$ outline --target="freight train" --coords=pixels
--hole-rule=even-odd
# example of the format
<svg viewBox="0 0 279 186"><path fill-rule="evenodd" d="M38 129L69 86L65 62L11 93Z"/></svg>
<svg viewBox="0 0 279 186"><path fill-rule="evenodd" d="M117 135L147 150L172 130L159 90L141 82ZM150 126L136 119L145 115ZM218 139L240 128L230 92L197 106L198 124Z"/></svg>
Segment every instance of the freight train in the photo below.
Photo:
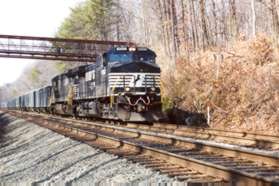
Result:
<svg viewBox="0 0 279 186"><path fill-rule="evenodd" d="M160 69L155 60L157 55L151 50L144 47L114 47L102 55L98 56L95 63L80 66L69 70L62 74L58 75L51 80L51 85L30 92L24 95L20 96L8 101L7 106L10 109L16 109L26 111L46 112L47 113L72 116L77 117L91 117L118 120L126 122L152 122L164 119L164 115L161 110Z"/></svg>

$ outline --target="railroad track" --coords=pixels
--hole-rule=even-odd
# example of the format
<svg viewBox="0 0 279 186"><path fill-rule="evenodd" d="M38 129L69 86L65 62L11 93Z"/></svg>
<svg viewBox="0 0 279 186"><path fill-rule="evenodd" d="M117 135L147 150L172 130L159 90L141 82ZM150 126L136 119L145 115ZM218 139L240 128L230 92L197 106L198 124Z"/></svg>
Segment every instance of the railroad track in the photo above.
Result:
<svg viewBox="0 0 279 186"><path fill-rule="evenodd" d="M165 132L157 131L153 131L156 127L163 130L163 128L157 126L153 126L152 131L150 126L145 127L136 127L130 124L125 127L121 126L114 126L102 123L91 122L37 114L28 113L12 112L15 116L24 118L59 133L83 142L106 151L139 163L180 180L184 180L195 183L225 183L229 182L235 185L275 185L279 184L279 159L274 152L268 151L256 151L246 148L238 148L221 144L207 143L203 141L199 140L182 137L181 135L175 135L180 129L171 129L170 131L166 125Z"/></svg>

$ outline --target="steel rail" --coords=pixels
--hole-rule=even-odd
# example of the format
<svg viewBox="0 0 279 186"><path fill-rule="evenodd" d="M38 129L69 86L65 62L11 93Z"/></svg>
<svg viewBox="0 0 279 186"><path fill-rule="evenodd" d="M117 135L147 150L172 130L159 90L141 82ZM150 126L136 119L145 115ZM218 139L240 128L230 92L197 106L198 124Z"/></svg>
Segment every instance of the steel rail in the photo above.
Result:
<svg viewBox="0 0 279 186"><path fill-rule="evenodd" d="M219 142L223 142L227 143L240 145L250 147L262 149L275 150L279 149L279 136L271 135L266 135L253 133L234 131L229 131L217 129L207 128L187 127L175 124L156 124L148 126L147 125L135 124L130 123L126 126L129 128L134 128L144 130L152 131L156 131L179 136L185 136L197 139L211 140Z"/></svg>

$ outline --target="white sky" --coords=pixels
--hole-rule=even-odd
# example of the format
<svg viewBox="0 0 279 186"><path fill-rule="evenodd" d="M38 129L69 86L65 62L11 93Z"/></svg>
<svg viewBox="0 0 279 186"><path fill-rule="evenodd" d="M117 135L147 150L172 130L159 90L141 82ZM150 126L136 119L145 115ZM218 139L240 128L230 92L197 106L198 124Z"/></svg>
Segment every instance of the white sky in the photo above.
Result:
<svg viewBox="0 0 279 186"><path fill-rule="evenodd" d="M70 8L83 1L84 0L0 0L0 34L15 35L40 36L53 37L61 24L66 17L70 14L71 10ZM0 58L0 86L4 84L12 82L16 80L27 66L34 62L33 60L23 59L10 59Z"/></svg>

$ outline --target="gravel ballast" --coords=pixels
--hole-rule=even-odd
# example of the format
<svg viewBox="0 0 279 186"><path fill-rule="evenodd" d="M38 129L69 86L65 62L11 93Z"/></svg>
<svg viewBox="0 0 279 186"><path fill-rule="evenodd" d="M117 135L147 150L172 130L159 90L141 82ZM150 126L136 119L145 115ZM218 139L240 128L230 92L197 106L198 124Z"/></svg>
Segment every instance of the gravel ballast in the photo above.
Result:
<svg viewBox="0 0 279 186"><path fill-rule="evenodd" d="M138 164L131 163L126 160L91 147L87 145L55 133L51 131L20 119L16 119L4 113L0 113L0 183L5 184L13 183L42 184L67 184L78 185L82 183L99 184L104 185L113 183L120 184L126 183L133 184L147 184L167 182L175 181L166 176L145 168Z"/></svg>

